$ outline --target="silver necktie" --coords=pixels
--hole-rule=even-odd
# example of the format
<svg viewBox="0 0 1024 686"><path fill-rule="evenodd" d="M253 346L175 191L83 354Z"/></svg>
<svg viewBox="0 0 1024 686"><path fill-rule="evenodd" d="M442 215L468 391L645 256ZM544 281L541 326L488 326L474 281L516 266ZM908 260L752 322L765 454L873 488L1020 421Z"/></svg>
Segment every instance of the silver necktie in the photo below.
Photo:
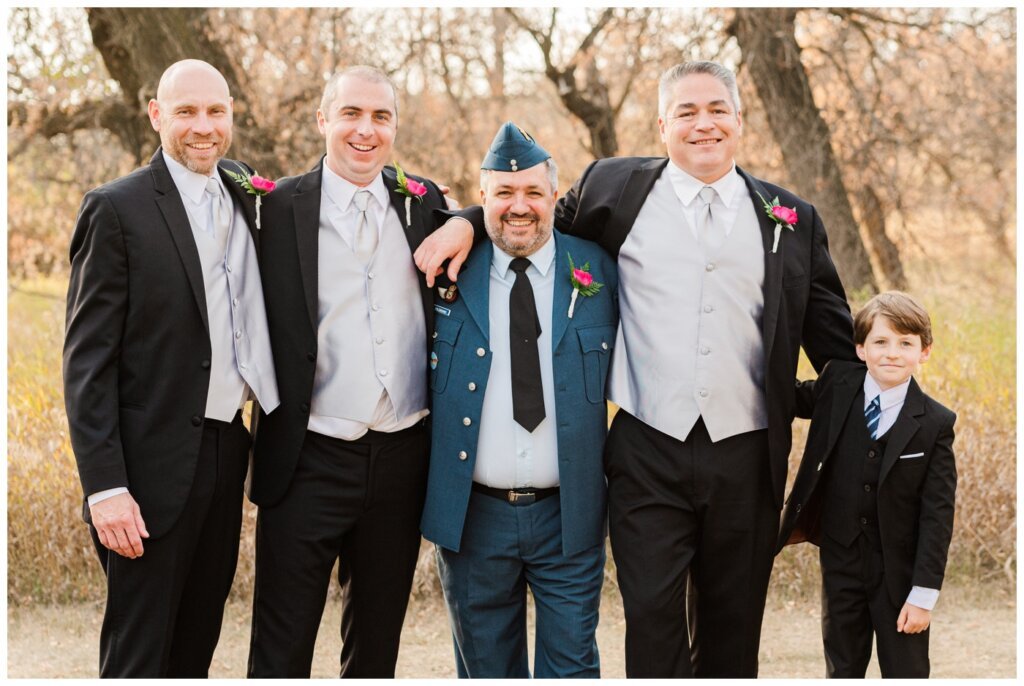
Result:
<svg viewBox="0 0 1024 686"><path fill-rule="evenodd" d="M353 201L360 213L356 230L354 251L357 258L364 264L368 264L376 249L378 241L378 228L373 211L368 209L368 204L371 197L370 190L361 190L356 192Z"/></svg>
<svg viewBox="0 0 1024 686"><path fill-rule="evenodd" d="M210 219L207 230L222 248L226 245L231 219L231 207L230 199L225 197L223 188L216 178L211 177L208 181L205 190L210 196Z"/></svg>
<svg viewBox="0 0 1024 686"><path fill-rule="evenodd" d="M699 243L708 250L715 250L721 245L724 238L721 227L716 226L712 212L712 203L718 194L713 187L705 186L698 192L702 204L698 209L697 226Z"/></svg>

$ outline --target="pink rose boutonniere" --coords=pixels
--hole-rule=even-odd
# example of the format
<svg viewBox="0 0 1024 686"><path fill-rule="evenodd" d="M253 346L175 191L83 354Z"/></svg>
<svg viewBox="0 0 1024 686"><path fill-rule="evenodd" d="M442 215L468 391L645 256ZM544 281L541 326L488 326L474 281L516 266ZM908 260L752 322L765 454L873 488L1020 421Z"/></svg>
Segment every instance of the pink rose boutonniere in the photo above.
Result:
<svg viewBox="0 0 1024 686"><path fill-rule="evenodd" d="M255 195L256 227L259 231L261 227L260 211L262 196L266 195L273 191L276 187L276 183L257 174L250 175L243 167L239 166L240 174L229 170L223 170L249 194Z"/></svg>
<svg viewBox="0 0 1024 686"><path fill-rule="evenodd" d="M761 200L765 211L768 215L775 223L774 239L771 253L776 253L780 238L781 230L783 226L793 231L798 218L795 208L789 208L781 205L777 196L769 204L759 192L757 194Z"/></svg>
<svg viewBox="0 0 1024 686"><path fill-rule="evenodd" d="M413 198L422 203L423 196L427 193L427 188L425 185L407 177L397 161L393 161L393 165L396 171L398 185L395 190L406 197L405 205L406 213L406 222L407 226L411 226L411 203Z"/></svg>
<svg viewBox="0 0 1024 686"><path fill-rule="evenodd" d="M589 263L585 263L582 267L576 268L572 259L571 254L567 253L570 270L570 279L573 289L570 305L568 312L568 318L572 319L577 298L581 295L587 297L597 294L604 284L595 281L593 276L589 271Z"/></svg>

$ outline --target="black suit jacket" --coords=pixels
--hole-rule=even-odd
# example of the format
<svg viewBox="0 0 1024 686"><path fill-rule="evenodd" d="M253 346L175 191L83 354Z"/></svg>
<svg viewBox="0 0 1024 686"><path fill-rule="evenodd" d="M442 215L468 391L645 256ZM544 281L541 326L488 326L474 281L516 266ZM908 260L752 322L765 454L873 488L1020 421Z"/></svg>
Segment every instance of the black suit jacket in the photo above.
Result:
<svg viewBox="0 0 1024 686"><path fill-rule="evenodd" d="M831 359L857 360L852 340L852 320L842 285L830 256L824 226L814 207L786 190L753 177L737 167L753 199L763 238L765 267L762 333L764 342L765 380L771 478L775 505L781 510L785 488L793 415L793 385L801 345L818 371ZM556 207L555 227L562 232L593 240L616 258L652 188L669 163L666 157L617 157L593 161ZM757 191L769 202L778 195L781 204L797 209L798 221L794 231L782 230L777 252L771 252L776 224L764 214ZM461 213L473 222L478 234L482 229L479 210Z"/></svg>
<svg viewBox="0 0 1024 686"><path fill-rule="evenodd" d="M63 359L64 394L71 441L85 495L116 487L127 487L139 505L152 539L168 531L177 519L191 489L200 446L210 374L211 347L203 277L199 255L181 197L158 148L148 165L85 194L70 246L71 271L67 303L66 332ZM251 235L256 240L254 199L223 173L225 168L237 172L241 163L221 160L221 176L245 214ZM83 516L90 521L87 504Z"/></svg>
<svg viewBox="0 0 1024 686"><path fill-rule="evenodd" d="M318 300L318 244L323 158L311 171L303 175L282 179L273 193L265 198L262 208L261 274L281 403L270 415L261 414L257 426L249 495L253 502L262 506L274 505L286 493L296 466L308 423L317 356ZM435 227L432 210L446 208L442 193L433 182L408 174L428 188L422 202L413 200L411 207L411 225L406 228L406 238L412 252ZM423 343L424 374L430 349L430 334L433 330L433 296L424 279L420 279L420 293L428 335ZM405 226L405 196L395 191L397 181L394 169L386 166L382 173L394 207Z"/></svg>
<svg viewBox="0 0 1024 686"><path fill-rule="evenodd" d="M923 393L915 380L911 379L906 398L895 423L887 433L887 441L881 464L877 494L878 522L882 545L885 576L891 599L896 606L902 606L913 586L941 589L953 525L957 476L953 451L955 414ZM866 370L864 364L835 361L829 364L817 380L796 384L797 416L812 418L806 447L793 488L785 506L777 547L780 551L786 543L807 540L820 543L820 483L836 450L837 441L854 400L863 386Z"/></svg>

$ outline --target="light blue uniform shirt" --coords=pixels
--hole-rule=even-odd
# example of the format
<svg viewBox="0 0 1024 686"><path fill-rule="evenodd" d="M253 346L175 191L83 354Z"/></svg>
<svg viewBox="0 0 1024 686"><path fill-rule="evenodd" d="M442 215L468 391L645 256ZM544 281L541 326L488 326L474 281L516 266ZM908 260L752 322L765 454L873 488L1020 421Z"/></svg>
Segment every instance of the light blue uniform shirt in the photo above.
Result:
<svg viewBox="0 0 1024 686"><path fill-rule="evenodd" d="M530 433L514 421L513 415L509 329L509 296L517 274L510 269L512 257L495 246L490 272L489 287L489 341L492 358L482 411L473 480L484 485L499 488L531 487L542 488L557 486L559 482L551 335L555 268L555 241L551 237L543 246L527 258L532 263L525 273L530 279L542 332L538 339L539 355L546 418Z"/></svg>

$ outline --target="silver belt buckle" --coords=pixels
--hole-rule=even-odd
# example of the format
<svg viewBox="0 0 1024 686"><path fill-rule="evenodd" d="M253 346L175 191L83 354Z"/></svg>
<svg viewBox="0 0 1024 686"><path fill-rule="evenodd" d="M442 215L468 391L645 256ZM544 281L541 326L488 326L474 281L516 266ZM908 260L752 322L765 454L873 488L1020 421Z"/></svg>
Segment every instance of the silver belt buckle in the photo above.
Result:
<svg viewBox="0 0 1024 686"><path fill-rule="evenodd" d="M508 490L508 502L513 505L520 504L531 504L535 502L536 498L536 493L519 493L513 490Z"/></svg>

